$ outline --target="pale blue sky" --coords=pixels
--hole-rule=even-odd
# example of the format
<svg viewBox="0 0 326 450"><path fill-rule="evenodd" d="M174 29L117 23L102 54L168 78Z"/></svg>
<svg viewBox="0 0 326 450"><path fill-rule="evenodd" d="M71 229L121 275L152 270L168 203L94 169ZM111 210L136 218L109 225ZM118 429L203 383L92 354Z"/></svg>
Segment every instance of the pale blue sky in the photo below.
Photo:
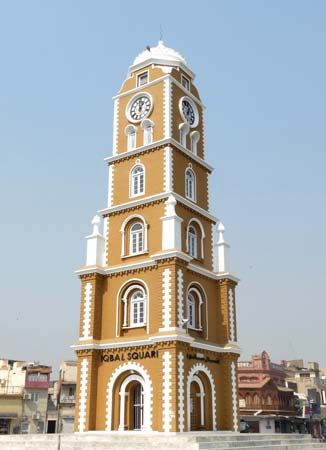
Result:
<svg viewBox="0 0 326 450"><path fill-rule="evenodd" d="M96 211L105 206L107 191L107 170L103 158L111 154L112 101L133 59L145 46L157 44L161 22L165 43L181 52L197 75L196 81L206 107L207 160L216 167L211 179L212 211L224 221L230 245L233 271L241 278L237 294L239 336L244 358L265 348L275 360L302 357L308 360L318 360L326 367L325 340L325 237L326 223L325 200L325 127L326 97L325 81L326 3L322 1L161 1L27 1L0 1L0 91L1 211L0 356L22 359L34 359L57 366L61 359L74 356L69 346L77 337L80 285L73 271L85 261L85 236L90 230L90 220Z"/></svg>

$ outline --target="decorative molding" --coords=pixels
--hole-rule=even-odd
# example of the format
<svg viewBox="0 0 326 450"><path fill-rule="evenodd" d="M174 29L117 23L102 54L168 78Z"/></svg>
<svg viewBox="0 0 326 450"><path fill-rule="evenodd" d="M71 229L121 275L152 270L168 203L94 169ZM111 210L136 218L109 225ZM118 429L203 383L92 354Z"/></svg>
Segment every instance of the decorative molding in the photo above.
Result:
<svg viewBox="0 0 326 450"><path fill-rule="evenodd" d="M164 150L164 178L163 180L164 186L163 188L165 192L171 192L173 188L173 164L172 153L172 149L170 146L166 146Z"/></svg>
<svg viewBox="0 0 326 450"><path fill-rule="evenodd" d="M233 426L234 432L238 432L239 431L238 418L238 399L237 378L237 372L236 363L233 361L231 364L231 373L232 393L232 399L233 419Z"/></svg>
<svg viewBox="0 0 326 450"><path fill-rule="evenodd" d="M184 302L183 281L183 273L182 269L178 269L177 276L177 291L178 311L178 327L182 329L184 325Z"/></svg>
<svg viewBox="0 0 326 450"><path fill-rule="evenodd" d="M171 354L168 350L163 353L163 387L162 391L163 395L163 432L171 432L171 424L172 416L171 412L172 406L172 379Z"/></svg>
<svg viewBox="0 0 326 450"><path fill-rule="evenodd" d="M90 333L91 324L91 320L92 298L92 285L89 281L85 284L84 293L83 318L83 329L81 338L84 340L91 339L92 339L92 337Z"/></svg>
<svg viewBox="0 0 326 450"><path fill-rule="evenodd" d="M115 167L114 164L110 164L109 167L109 174L108 193L108 208L112 207L113 205L114 186L114 171Z"/></svg>
<svg viewBox="0 0 326 450"><path fill-rule="evenodd" d="M154 151L159 150L163 148L167 145L170 145L203 167L209 172L213 172L214 168L202 158L198 156L185 147L181 145L178 141L171 137L171 138L162 139L151 143L147 145L137 147L131 150L127 151L104 158L104 160L109 164L116 162L125 160L142 154L150 151Z"/></svg>
<svg viewBox="0 0 326 450"><path fill-rule="evenodd" d="M113 122L113 150L112 148L113 155L116 155L118 151L118 140L119 120L119 98L116 98L114 102Z"/></svg>
<svg viewBox="0 0 326 450"><path fill-rule="evenodd" d="M236 341L235 336L235 326L234 307L234 293L232 288L229 288L228 293L228 299L229 319L229 339L232 343Z"/></svg>
<svg viewBox="0 0 326 450"><path fill-rule="evenodd" d="M179 352L178 357L178 410L179 428L179 432L184 432L184 356L182 352Z"/></svg>
<svg viewBox="0 0 326 450"><path fill-rule="evenodd" d="M80 377L80 382L79 403L79 407L78 428L78 432L84 432L86 427L87 400L88 395L88 364L89 362L87 358L83 358L81 362Z"/></svg>
<svg viewBox="0 0 326 450"><path fill-rule="evenodd" d="M216 390L214 378L211 372L205 365L201 363L196 363L190 370L188 374L187 381L187 427L189 432L191 430L190 413L190 393L191 383L194 377L194 376L198 376L198 372L203 371L208 378L210 382L211 387L212 409L212 425L213 431L217 431L216 416L217 418L216 397Z"/></svg>
<svg viewBox="0 0 326 450"><path fill-rule="evenodd" d="M164 137L166 138L170 138L172 134L172 84L171 79L172 78L168 77L164 80L164 89L163 106L164 128Z"/></svg>
<svg viewBox="0 0 326 450"><path fill-rule="evenodd" d="M211 344L200 342L196 342L190 335L171 334L153 336L146 339L124 340L114 341L102 343L89 343L85 344L77 343L71 346L71 348L77 351L82 350L100 350L120 348L137 347L137 346L157 344L171 342L182 342L190 345L190 347L210 351L216 353L226 353L240 355L241 351L240 347L234 343L233 344L229 343L225 346L220 346L215 344Z"/></svg>
<svg viewBox="0 0 326 450"><path fill-rule="evenodd" d="M106 431L112 431L112 420L113 398L113 391L115 382L120 375L124 372L129 371L134 371L141 375L144 381L144 422L143 431L151 431L152 427L152 417L153 395L152 381L151 380L147 370L141 364L137 363L124 363L116 368L112 374L110 378L107 386L106 425Z"/></svg>
<svg viewBox="0 0 326 450"><path fill-rule="evenodd" d="M160 330L160 331L169 329L171 325L171 286L172 276L171 269L167 268L168 269L164 269L163 273L162 288L162 303L163 307L162 316L162 320L163 326Z"/></svg>

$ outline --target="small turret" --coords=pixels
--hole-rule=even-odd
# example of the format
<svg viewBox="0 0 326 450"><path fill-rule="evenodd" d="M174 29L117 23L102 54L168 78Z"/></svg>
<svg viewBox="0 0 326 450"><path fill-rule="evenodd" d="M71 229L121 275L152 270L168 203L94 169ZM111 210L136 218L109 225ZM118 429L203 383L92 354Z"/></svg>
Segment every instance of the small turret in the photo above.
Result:
<svg viewBox="0 0 326 450"><path fill-rule="evenodd" d="M101 221L100 216L96 215L93 218L92 223L93 227L92 234L86 237L87 243L86 266L104 266L105 262L105 240L104 236L100 232L99 228Z"/></svg>

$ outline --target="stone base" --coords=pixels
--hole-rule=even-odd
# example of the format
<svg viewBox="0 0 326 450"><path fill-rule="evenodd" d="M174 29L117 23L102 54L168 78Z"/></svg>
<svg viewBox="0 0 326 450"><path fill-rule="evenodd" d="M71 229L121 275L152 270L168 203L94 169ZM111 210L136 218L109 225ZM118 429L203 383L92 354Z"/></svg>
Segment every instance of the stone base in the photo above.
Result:
<svg viewBox="0 0 326 450"><path fill-rule="evenodd" d="M286 434L243 434L227 432L198 432L167 434L155 432L151 433L131 432L90 432L81 434L54 435L18 435L0 436L0 450L139 450L236 450L248 450L254 448L258 450L309 450L326 449L326 444L312 438L308 435Z"/></svg>

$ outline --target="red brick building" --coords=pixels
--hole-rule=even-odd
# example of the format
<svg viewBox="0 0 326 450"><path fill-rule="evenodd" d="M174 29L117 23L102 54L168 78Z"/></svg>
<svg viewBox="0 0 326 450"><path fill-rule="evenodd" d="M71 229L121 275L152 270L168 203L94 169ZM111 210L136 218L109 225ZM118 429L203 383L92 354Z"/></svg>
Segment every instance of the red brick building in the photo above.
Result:
<svg viewBox="0 0 326 450"><path fill-rule="evenodd" d="M286 387L285 382L286 375L284 368L280 365L271 362L268 353L263 350L262 354L253 355L250 361L239 361L238 366L239 395L240 413L252 426L252 431L263 432L287 431L287 427L288 417L295 417L294 391Z"/></svg>

